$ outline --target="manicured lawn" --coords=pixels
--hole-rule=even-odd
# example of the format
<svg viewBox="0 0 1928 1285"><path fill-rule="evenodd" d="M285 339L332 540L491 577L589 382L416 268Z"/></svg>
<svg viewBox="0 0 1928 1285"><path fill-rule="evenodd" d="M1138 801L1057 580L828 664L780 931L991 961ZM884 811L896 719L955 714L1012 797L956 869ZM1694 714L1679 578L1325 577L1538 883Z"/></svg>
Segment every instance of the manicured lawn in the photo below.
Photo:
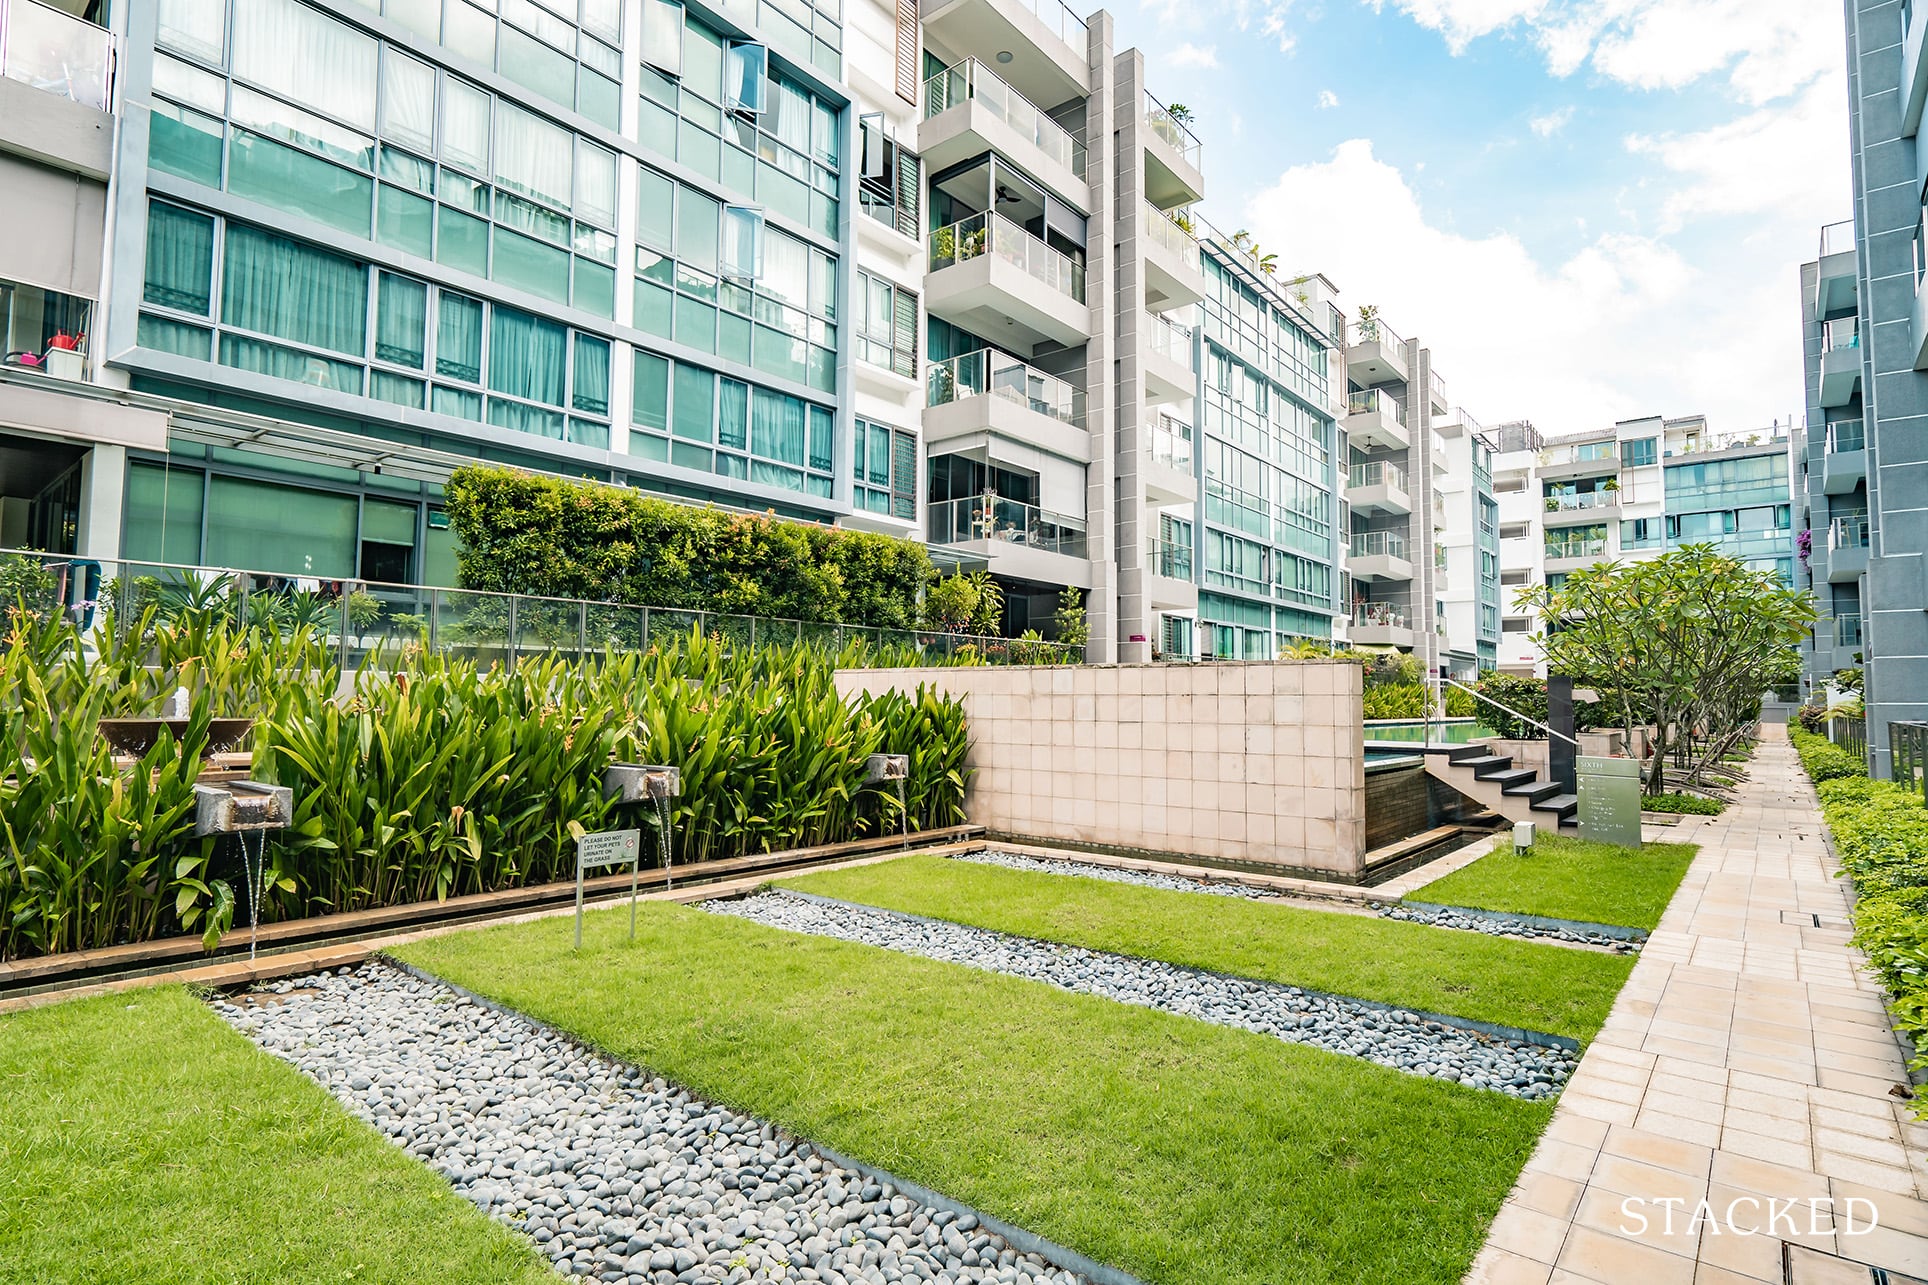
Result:
<svg viewBox="0 0 1928 1285"><path fill-rule="evenodd" d="M1698 848L1691 844L1647 843L1638 852L1565 836L1540 835L1526 857L1517 857L1508 843L1469 866L1413 891L1411 900L1652 930L1656 926Z"/></svg>
<svg viewBox="0 0 1928 1285"><path fill-rule="evenodd" d="M1408 1075L1318 1050L998 975L655 902L643 907L633 947L626 940L627 910L590 914L581 953L570 949L570 922L552 919L411 943L398 955L719 1100L945 1193L1161 1285L1459 1281L1551 1108Z"/></svg>
<svg viewBox="0 0 1928 1285"><path fill-rule="evenodd" d="M1633 965L1624 957L1443 930L1420 924L975 864L928 856L910 856L886 863L781 880L782 885L837 898L1007 932L1551 1033L1586 1041L1598 1030Z"/></svg>
<svg viewBox="0 0 1928 1285"><path fill-rule="evenodd" d="M346 1113L323 1089L246 1041L180 988L163 988L56 1005L0 1018L0 1279L11 1281L540 1282L556 1279L530 1246L454 1194L439 1177Z"/></svg>

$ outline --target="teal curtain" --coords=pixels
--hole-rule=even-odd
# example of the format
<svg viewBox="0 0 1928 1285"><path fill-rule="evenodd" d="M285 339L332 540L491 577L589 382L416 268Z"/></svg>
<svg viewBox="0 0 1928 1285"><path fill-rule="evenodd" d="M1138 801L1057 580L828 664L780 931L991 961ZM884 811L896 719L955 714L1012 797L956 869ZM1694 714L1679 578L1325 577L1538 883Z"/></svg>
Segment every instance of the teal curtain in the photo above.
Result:
<svg viewBox="0 0 1928 1285"><path fill-rule="evenodd" d="M422 283L384 272L379 277L376 356L381 360L418 369L424 366L427 307L427 289Z"/></svg>
<svg viewBox="0 0 1928 1285"><path fill-rule="evenodd" d="M718 445L740 450L746 447L749 386L739 381L721 378L720 389L718 427Z"/></svg>
<svg viewBox="0 0 1928 1285"><path fill-rule="evenodd" d="M674 434L694 441L709 442L713 440L713 420L716 377L710 371L697 367L679 363L674 366Z"/></svg>
<svg viewBox="0 0 1928 1285"><path fill-rule="evenodd" d="M637 350L634 355L632 422L634 426L664 433L668 428L670 362L657 354Z"/></svg>
<svg viewBox="0 0 1928 1285"><path fill-rule="evenodd" d="M206 316L210 310L213 257L213 219L166 204L152 203L149 211L146 260L145 302Z"/></svg>
<svg viewBox="0 0 1928 1285"><path fill-rule="evenodd" d="M565 436L565 421L562 413L544 410L539 407L492 397L488 399L488 422L497 427L559 440Z"/></svg>
<svg viewBox="0 0 1928 1285"><path fill-rule="evenodd" d="M754 392L751 421L751 450L756 456L800 466L805 458L806 406L798 399L759 388Z"/></svg>
<svg viewBox="0 0 1928 1285"><path fill-rule="evenodd" d="M491 390L556 406L564 405L567 352L567 330L560 325L499 304L491 308L489 332L488 386Z"/></svg>
<svg viewBox="0 0 1928 1285"><path fill-rule="evenodd" d="M227 229L224 259L222 323L359 357L366 352L368 272L363 264L232 222Z"/></svg>
<svg viewBox="0 0 1928 1285"><path fill-rule="evenodd" d="M608 415L609 406L610 345L605 341L578 332L575 336L572 404L575 409L598 415Z"/></svg>
<svg viewBox="0 0 1928 1285"><path fill-rule="evenodd" d="M481 302L443 290L439 297L436 346L436 370L438 374L472 383L480 383L481 374L482 326L483 311Z"/></svg>

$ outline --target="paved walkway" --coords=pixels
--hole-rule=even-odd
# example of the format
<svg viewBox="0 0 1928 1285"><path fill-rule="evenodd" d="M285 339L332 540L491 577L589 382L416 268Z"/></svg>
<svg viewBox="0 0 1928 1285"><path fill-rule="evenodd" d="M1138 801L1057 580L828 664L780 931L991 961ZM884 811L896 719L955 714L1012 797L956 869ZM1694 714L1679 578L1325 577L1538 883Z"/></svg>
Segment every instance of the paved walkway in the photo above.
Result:
<svg viewBox="0 0 1928 1285"><path fill-rule="evenodd" d="M1891 1285L1928 1275L1928 1129L1894 1093L1906 1073L1876 985L1848 940L1847 886L1835 877L1815 796L1780 728L1769 728L1739 802L1719 818L1693 818L1648 837L1699 843L1699 854L1558 1107L1553 1121L1501 1212L1467 1282L1633 1285L1882 1285L1877 1266Z"/></svg>

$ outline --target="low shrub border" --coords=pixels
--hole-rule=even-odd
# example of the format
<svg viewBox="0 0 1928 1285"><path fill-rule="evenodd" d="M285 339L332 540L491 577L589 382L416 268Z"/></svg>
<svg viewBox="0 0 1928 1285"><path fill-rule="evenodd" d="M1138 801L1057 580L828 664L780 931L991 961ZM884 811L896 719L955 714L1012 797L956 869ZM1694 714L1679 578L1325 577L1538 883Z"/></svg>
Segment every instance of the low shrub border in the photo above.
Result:
<svg viewBox="0 0 1928 1285"><path fill-rule="evenodd" d="M1643 795L1641 805L1642 811L1688 815L1720 815L1724 810L1725 804L1717 799L1677 792L1656 795Z"/></svg>
<svg viewBox="0 0 1928 1285"><path fill-rule="evenodd" d="M1928 811L1915 793L1894 783L1858 777L1831 779L1819 785L1821 807L1843 867L1855 887L1854 943L1863 949L1889 995L1895 1027L1907 1035L1916 1049L1928 1049ZM1911 1058L1911 1070L1928 1070L1928 1050Z"/></svg>
<svg viewBox="0 0 1928 1285"><path fill-rule="evenodd" d="M1833 780L1867 776L1865 764L1851 752L1832 743L1827 737L1806 731L1797 724L1789 724L1788 733L1804 768L1816 785Z"/></svg>

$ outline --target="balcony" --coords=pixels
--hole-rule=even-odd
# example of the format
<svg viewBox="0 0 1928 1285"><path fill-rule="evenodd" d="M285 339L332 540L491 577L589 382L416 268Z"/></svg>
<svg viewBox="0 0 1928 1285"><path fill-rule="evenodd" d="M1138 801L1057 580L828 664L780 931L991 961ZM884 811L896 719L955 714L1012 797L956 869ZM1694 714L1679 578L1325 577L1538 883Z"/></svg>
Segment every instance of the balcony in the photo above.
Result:
<svg viewBox="0 0 1928 1285"><path fill-rule="evenodd" d="M1197 587L1194 577L1193 551L1189 546L1153 538L1147 541L1146 560L1147 582L1146 591L1152 607L1161 610L1195 610L1197 605Z"/></svg>
<svg viewBox="0 0 1928 1285"><path fill-rule="evenodd" d="M1145 336L1143 372L1147 405L1164 405L1192 398L1196 392L1194 331L1159 314L1143 313L1142 318Z"/></svg>
<svg viewBox="0 0 1928 1285"><path fill-rule="evenodd" d="M1086 534L1082 520L1048 512L1038 506L988 495L929 503L927 507L927 537L930 543L987 559L994 571L1023 578L1089 587L1089 565L1077 566L1086 559Z"/></svg>
<svg viewBox="0 0 1928 1285"><path fill-rule="evenodd" d="M1545 527L1584 525L1618 517L1621 498L1618 489L1603 489L1588 492L1562 493L1547 494L1544 498L1545 514L1542 522Z"/></svg>
<svg viewBox="0 0 1928 1285"><path fill-rule="evenodd" d="M1204 191L1201 168L1202 147L1188 127L1189 114L1180 109L1178 115L1147 93L1144 97L1145 145L1144 196L1161 209L1193 204L1203 199Z"/></svg>
<svg viewBox="0 0 1928 1285"><path fill-rule="evenodd" d="M1865 428L1862 420L1843 420L1827 425L1826 449L1823 459L1823 492L1828 495L1847 495L1866 482Z"/></svg>
<svg viewBox="0 0 1928 1285"><path fill-rule="evenodd" d="M1451 405L1443 377L1435 370L1429 370L1429 401L1432 412L1443 416L1449 412Z"/></svg>
<svg viewBox="0 0 1928 1285"><path fill-rule="evenodd" d="M1144 251L1147 303L1157 312L1199 303L1205 296L1207 284L1203 271L1201 250L1192 232L1174 218L1148 202L1143 202L1143 213L1145 230Z"/></svg>
<svg viewBox="0 0 1928 1285"><path fill-rule="evenodd" d="M1405 424L1403 411L1398 401L1382 389L1375 388L1351 394L1348 399L1344 428L1352 445L1362 450L1403 450L1410 448L1411 438Z"/></svg>
<svg viewBox="0 0 1928 1285"><path fill-rule="evenodd" d="M1814 320L1825 321L1854 309L1857 301L1857 266L1853 221L1845 221L1826 226L1821 231L1814 304Z"/></svg>
<svg viewBox="0 0 1928 1285"><path fill-rule="evenodd" d="M1824 323L1822 330L1822 346L1819 402L1824 407L1838 407L1848 405L1859 384L1862 368L1857 316L1847 316Z"/></svg>
<svg viewBox="0 0 1928 1285"><path fill-rule="evenodd" d="M979 335L1020 335L1030 348L1046 342L1073 348L1089 340L1090 312L1085 304L1084 267L1003 216L976 214L931 233L930 274L926 279L926 308L932 313Z"/></svg>
<svg viewBox="0 0 1928 1285"><path fill-rule="evenodd" d="M1197 498L1197 481L1194 463L1193 427L1161 413L1150 428L1146 463L1142 470L1148 500L1155 505L1181 505L1195 502Z"/></svg>
<svg viewBox="0 0 1928 1285"><path fill-rule="evenodd" d="M1085 392L1068 380L1036 369L1008 355L988 349L929 364L927 368L927 407L923 419L925 440L932 445L994 435L1077 462L1090 463L1090 440L1085 430Z"/></svg>
<svg viewBox="0 0 1928 1285"><path fill-rule="evenodd" d="M1599 479L1617 476L1622 466L1618 443L1612 439L1549 448L1545 452L1537 470L1538 476L1545 481L1561 481L1585 478Z"/></svg>
<svg viewBox="0 0 1928 1285"><path fill-rule="evenodd" d="M110 116L113 63L112 37L107 30L37 0L0 0L0 147L67 172L104 182L112 165L113 124ZM57 212L41 210L40 215L51 217ZM64 217L54 221L64 227Z"/></svg>
<svg viewBox="0 0 1928 1285"><path fill-rule="evenodd" d="M999 76L1033 102L1053 105L1090 94L1089 39L1085 22L1060 0L936 0L918 13L924 27L942 47L999 66Z"/></svg>
<svg viewBox="0 0 1928 1285"><path fill-rule="evenodd" d="M54 379L85 380L87 372L88 340L91 330L92 301L31 285L0 280L0 340L4 340L6 366Z"/></svg>
<svg viewBox="0 0 1928 1285"><path fill-rule="evenodd" d="M1349 633L1350 639L1355 645L1382 646L1410 649L1415 645L1416 635L1404 610L1390 604L1378 603L1362 603L1354 605Z"/></svg>
<svg viewBox="0 0 1928 1285"><path fill-rule="evenodd" d="M1413 580L1414 568L1408 559L1405 537L1397 532L1381 531L1360 533L1352 535L1346 571L1349 575L1358 580L1392 582Z"/></svg>
<svg viewBox="0 0 1928 1285"><path fill-rule="evenodd" d="M1354 512L1368 516L1409 514L1412 510L1412 501L1405 471L1390 462L1374 461L1352 465L1344 498Z"/></svg>
<svg viewBox="0 0 1928 1285"><path fill-rule="evenodd" d="M1409 374L1404 341L1376 315L1360 319L1356 324L1353 341L1347 351L1347 369L1350 380L1365 387L1409 380Z"/></svg>
<svg viewBox="0 0 1928 1285"><path fill-rule="evenodd" d="M971 58L929 76L923 87L924 117L917 140L927 170L934 173L991 150L1005 156L1053 191L1085 210L1091 205L1085 178L1086 146L985 65Z"/></svg>
<svg viewBox="0 0 1928 1285"><path fill-rule="evenodd" d="M1854 583L1867 571L1869 557L1870 523L1866 514L1837 516L1829 523L1827 579L1831 583Z"/></svg>
<svg viewBox="0 0 1928 1285"><path fill-rule="evenodd" d="M1585 534L1570 532L1559 538L1548 537L1544 545L1544 557L1545 569L1548 573L1570 571L1607 557L1607 541L1603 531L1597 534Z"/></svg>

